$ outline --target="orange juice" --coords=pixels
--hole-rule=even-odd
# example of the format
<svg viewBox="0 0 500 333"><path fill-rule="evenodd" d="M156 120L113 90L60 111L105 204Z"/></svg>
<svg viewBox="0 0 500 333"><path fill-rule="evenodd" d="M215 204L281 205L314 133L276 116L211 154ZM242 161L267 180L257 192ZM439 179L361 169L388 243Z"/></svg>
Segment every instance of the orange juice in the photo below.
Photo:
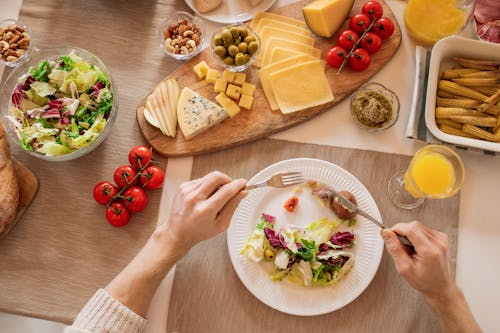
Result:
<svg viewBox="0 0 500 333"><path fill-rule="evenodd" d="M453 189L455 178L455 172L452 164L443 154L436 152L431 152L415 157L405 175L405 189L415 197L437 197L444 196Z"/></svg>
<svg viewBox="0 0 500 333"><path fill-rule="evenodd" d="M465 24L467 19L465 9L460 8L461 1L457 0L409 0L404 13L404 20L407 32L413 38L422 43L432 45L442 38L448 36L453 35L461 31Z"/></svg>

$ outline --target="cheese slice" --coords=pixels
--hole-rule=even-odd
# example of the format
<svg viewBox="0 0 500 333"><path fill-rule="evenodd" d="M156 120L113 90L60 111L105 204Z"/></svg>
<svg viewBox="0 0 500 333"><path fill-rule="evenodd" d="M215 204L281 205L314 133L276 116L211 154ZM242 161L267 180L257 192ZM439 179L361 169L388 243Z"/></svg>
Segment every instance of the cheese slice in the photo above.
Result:
<svg viewBox="0 0 500 333"><path fill-rule="evenodd" d="M257 12L252 20L250 24L250 27L255 30L258 24L261 19L266 18L276 21L278 21L291 24L297 26L305 28L307 27L304 21L299 20L284 16L268 12Z"/></svg>
<svg viewBox="0 0 500 333"><path fill-rule="evenodd" d="M271 54L268 60L264 59L263 61L263 65L266 66L273 63L298 55L303 54L303 53L287 48L286 48L277 47L273 48L270 54Z"/></svg>
<svg viewBox="0 0 500 333"><path fill-rule="evenodd" d="M260 32L259 36L261 41L262 45L267 45L267 42L269 39L274 37L279 38L293 42L297 42L312 46L314 46L314 40L312 37L278 28L267 26L265 26ZM258 53L257 60L262 59L263 53Z"/></svg>
<svg viewBox="0 0 500 333"><path fill-rule="evenodd" d="M275 72L270 75L270 80L274 96L279 107L282 113L287 114L299 111L324 104L333 101L334 97L324 71L324 64L322 61L315 60L298 64Z"/></svg>
<svg viewBox="0 0 500 333"><path fill-rule="evenodd" d="M274 27L283 29L302 34L308 36L312 36L312 34L310 30L309 29L292 24L286 22L278 21L272 19L266 18L262 18L257 25L255 29L255 31L260 37L260 33L262 29L266 26Z"/></svg>
<svg viewBox="0 0 500 333"><path fill-rule="evenodd" d="M222 121L228 117L228 112L224 109L213 102L186 87L181 91L177 107L177 114L179 126L187 141L188 140Z"/></svg>
<svg viewBox="0 0 500 333"><path fill-rule="evenodd" d="M269 39L263 50L263 55L262 59L260 63L254 63L258 67L263 67L268 65L272 62L270 61L273 49L277 47L285 48L291 50L305 54L312 55L313 57L320 58L321 56L321 50L310 45L305 44L300 42L292 41L280 38L273 37Z"/></svg>
<svg viewBox="0 0 500 333"><path fill-rule="evenodd" d="M272 110L278 110L279 107L274 96L272 87L270 79L270 75L280 70L302 63L314 60L321 61L309 55L301 54L269 65L263 68L259 72L259 77L264 93L269 104Z"/></svg>

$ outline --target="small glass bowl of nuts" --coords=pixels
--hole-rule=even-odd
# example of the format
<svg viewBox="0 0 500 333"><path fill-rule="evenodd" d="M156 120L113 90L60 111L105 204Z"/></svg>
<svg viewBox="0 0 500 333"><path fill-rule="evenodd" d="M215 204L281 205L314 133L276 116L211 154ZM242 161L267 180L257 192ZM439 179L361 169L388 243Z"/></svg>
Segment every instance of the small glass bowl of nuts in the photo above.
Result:
<svg viewBox="0 0 500 333"><path fill-rule="evenodd" d="M187 60L197 55L202 50L205 39L205 31L200 19L186 12L178 11L161 23L159 33L161 42L160 46L165 54L179 60Z"/></svg>
<svg viewBox="0 0 500 333"><path fill-rule="evenodd" d="M229 26L223 27L215 31L212 37L211 46L212 52L214 57L218 63L227 69L233 72L240 72L245 70L250 67L257 57L260 50L260 38L247 24L235 24Z"/></svg>
<svg viewBox="0 0 500 333"><path fill-rule="evenodd" d="M32 46L29 28L16 19L6 19L0 22L0 63L10 67L14 67L23 62L28 58Z"/></svg>

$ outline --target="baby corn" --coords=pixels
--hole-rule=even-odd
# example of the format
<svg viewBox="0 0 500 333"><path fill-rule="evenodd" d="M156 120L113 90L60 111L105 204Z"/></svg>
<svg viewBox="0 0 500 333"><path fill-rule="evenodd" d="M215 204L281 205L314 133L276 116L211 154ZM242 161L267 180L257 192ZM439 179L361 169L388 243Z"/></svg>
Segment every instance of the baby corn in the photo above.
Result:
<svg viewBox="0 0 500 333"><path fill-rule="evenodd" d="M500 99L500 90L498 90L495 94L489 97L485 100L484 99L484 103L476 107L476 109L482 112L484 112L496 106L495 103L497 103Z"/></svg>
<svg viewBox="0 0 500 333"><path fill-rule="evenodd" d="M497 119L493 117L476 116L460 115L458 116L450 116L449 119L460 123L473 125L483 127L495 127L497 124Z"/></svg>
<svg viewBox="0 0 500 333"><path fill-rule="evenodd" d="M485 114L479 111L464 108L444 107L436 107L435 112L436 119L437 118L448 118L454 116L473 116L482 117L486 116Z"/></svg>
<svg viewBox="0 0 500 333"><path fill-rule="evenodd" d="M456 78L463 77L466 75L474 74L480 72L481 72L481 70L470 68L458 68L454 69L451 69L443 71L441 78L444 79L451 79Z"/></svg>
<svg viewBox="0 0 500 333"><path fill-rule="evenodd" d="M436 106L447 107L469 108L475 108L482 104L481 103L481 102L476 100L468 99L446 98L440 97L438 96L436 100Z"/></svg>
<svg viewBox="0 0 500 333"><path fill-rule="evenodd" d="M441 125L437 127L443 132L449 134L454 135L471 138L477 138L477 137L464 132L460 129L455 128L447 125Z"/></svg>
<svg viewBox="0 0 500 333"><path fill-rule="evenodd" d="M487 97L495 94L499 89L494 87L471 87L469 88L480 93L487 96Z"/></svg>
<svg viewBox="0 0 500 333"><path fill-rule="evenodd" d="M490 71L478 71L474 69L470 69L470 70L474 70L476 72L471 72L458 75L460 76L458 77L467 78L473 78L471 77L480 78L500 78L500 70Z"/></svg>
<svg viewBox="0 0 500 333"><path fill-rule="evenodd" d="M474 86L478 87L489 86L493 86L499 83L500 83L500 79L494 78L455 78L457 79L452 79L452 81L460 85L465 86Z"/></svg>
<svg viewBox="0 0 500 333"><path fill-rule="evenodd" d="M495 142L500 142L500 138L499 135L495 135L485 130L473 125L468 124L464 124L462 131L470 135L471 135L475 136L484 140Z"/></svg>
<svg viewBox="0 0 500 333"><path fill-rule="evenodd" d="M456 57L452 59L459 64L464 67L479 69L488 70L497 70L500 65L498 62L494 61L490 61L478 60Z"/></svg>
<svg viewBox="0 0 500 333"><path fill-rule="evenodd" d="M440 80L438 84L438 88L448 93L465 97L471 98L476 100L483 101L489 97L477 91L460 85L454 82L446 80Z"/></svg>
<svg viewBox="0 0 500 333"><path fill-rule="evenodd" d="M436 122L438 126L444 126L451 127L457 129L462 129L463 124L453 121L447 118L436 118Z"/></svg>

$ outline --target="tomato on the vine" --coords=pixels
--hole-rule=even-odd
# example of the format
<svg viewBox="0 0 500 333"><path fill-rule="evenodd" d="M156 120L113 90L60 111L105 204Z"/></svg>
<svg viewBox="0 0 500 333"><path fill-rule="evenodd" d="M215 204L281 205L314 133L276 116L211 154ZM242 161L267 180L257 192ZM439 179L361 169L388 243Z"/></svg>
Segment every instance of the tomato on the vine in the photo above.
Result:
<svg viewBox="0 0 500 333"><path fill-rule="evenodd" d="M145 146L136 146L131 149L129 153L128 158L130 164L135 170L140 171L141 167L145 167L151 160L152 156L150 148L149 148Z"/></svg>
<svg viewBox="0 0 500 333"><path fill-rule="evenodd" d="M358 71L362 71L366 69L369 65L371 61L368 53L365 49L361 48L357 49L350 55L349 60L349 65L353 70Z"/></svg>
<svg viewBox="0 0 500 333"><path fill-rule="evenodd" d="M137 178L135 178L135 177L137 173L134 168L131 168L133 167L126 165L128 166L121 166L116 169L114 173L114 180L116 184L117 184L119 188L122 188L128 185L133 186L138 183L137 182Z"/></svg>
<svg viewBox="0 0 500 333"><path fill-rule="evenodd" d="M363 5L362 9L362 13L368 16L372 19L379 19L382 17L383 13L383 8L381 4L379 2L375 1L368 1Z"/></svg>
<svg viewBox="0 0 500 333"><path fill-rule="evenodd" d="M299 198L297 196L293 196L289 198L288 198L284 204L284 209L291 213L292 212L297 208L299 202Z"/></svg>
<svg viewBox="0 0 500 333"><path fill-rule="evenodd" d="M123 197L122 199L124 204L128 211L132 213L136 213L141 211L145 209L147 205L148 201L147 195L143 188L136 186L128 188L122 195Z"/></svg>
<svg viewBox="0 0 500 333"><path fill-rule="evenodd" d="M381 37L374 33L370 32L369 31L361 41L360 43L361 47L367 51L371 54L378 52L381 48L382 44L382 40Z"/></svg>
<svg viewBox="0 0 500 333"><path fill-rule="evenodd" d="M343 62L346 57L348 53L346 50L339 46L334 46L327 50L326 56L325 54L325 59L329 65L335 68L339 68Z"/></svg>
<svg viewBox="0 0 500 333"><path fill-rule="evenodd" d="M144 188L153 190L156 189L160 188L163 184L165 177L163 170L160 167L156 166L149 166L141 173L140 178L140 182L143 186Z"/></svg>
<svg viewBox="0 0 500 333"><path fill-rule="evenodd" d="M356 33L361 34L366 30L369 28L371 21L370 17L368 15L364 14L357 14L353 16L352 16L349 22L349 26L351 30L355 31Z"/></svg>
<svg viewBox="0 0 500 333"><path fill-rule="evenodd" d="M386 39L390 37L393 33L395 28L394 29L394 24L391 19L387 18L381 18L376 21L372 29L372 32L376 33L378 35L383 39Z"/></svg>
<svg viewBox="0 0 500 333"><path fill-rule="evenodd" d="M337 45L341 47L346 50L350 50L352 49L359 38L359 36L355 31L351 30L345 30L340 33L337 39Z"/></svg>
<svg viewBox="0 0 500 333"><path fill-rule="evenodd" d="M126 209L124 204L120 202L116 201L112 203L111 204L106 210L105 216L109 223L116 227L120 227L125 225L129 222L130 218L130 212Z"/></svg>
<svg viewBox="0 0 500 333"><path fill-rule="evenodd" d="M107 205L113 198L118 192L118 190L116 186L108 182L99 182L94 188L93 195L94 198L99 204L103 205Z"/></svg>

